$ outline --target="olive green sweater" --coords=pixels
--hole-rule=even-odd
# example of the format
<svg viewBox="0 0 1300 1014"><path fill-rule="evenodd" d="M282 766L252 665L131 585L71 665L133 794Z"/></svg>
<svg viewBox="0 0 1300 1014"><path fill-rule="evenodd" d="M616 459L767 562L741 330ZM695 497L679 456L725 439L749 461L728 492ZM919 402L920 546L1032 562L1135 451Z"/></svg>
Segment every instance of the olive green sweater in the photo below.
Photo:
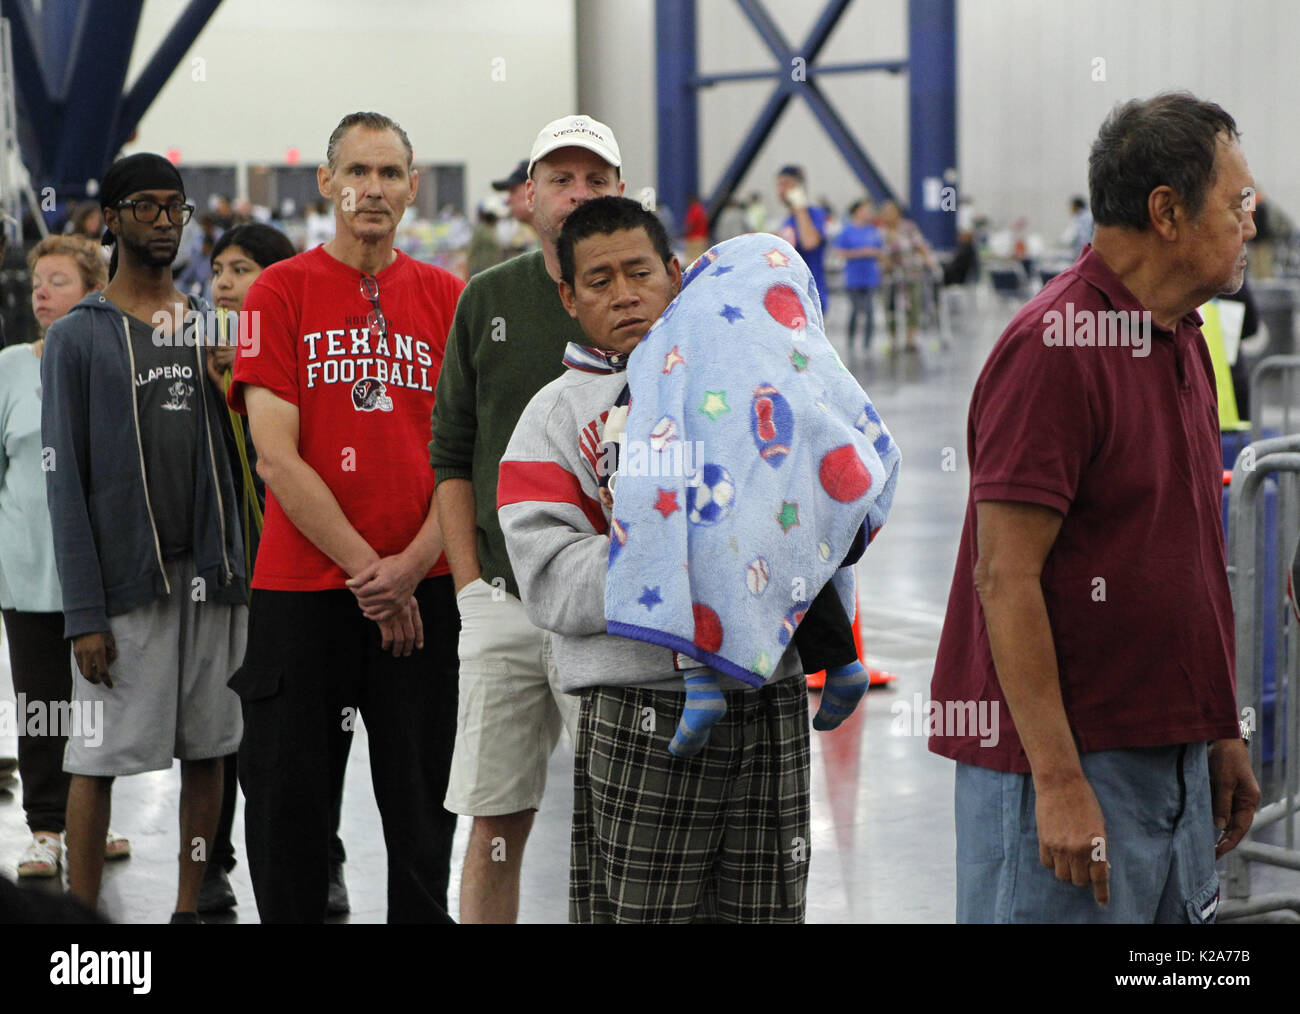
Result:
<svg viewBox="0 0 1300 1014"><path fill-rule="evenodd" d="M563 308L555 281L548 275L541 250L521 255L473 276L459 299L436 389L429 458L439 484L448 479L471 479L475 493L478 557L483 579L491 584L499 576L512 596L519 594L497 515L498 467L519 417L537 391L564 372L563 356L568 341L586 342L579 324Z"/></svg>

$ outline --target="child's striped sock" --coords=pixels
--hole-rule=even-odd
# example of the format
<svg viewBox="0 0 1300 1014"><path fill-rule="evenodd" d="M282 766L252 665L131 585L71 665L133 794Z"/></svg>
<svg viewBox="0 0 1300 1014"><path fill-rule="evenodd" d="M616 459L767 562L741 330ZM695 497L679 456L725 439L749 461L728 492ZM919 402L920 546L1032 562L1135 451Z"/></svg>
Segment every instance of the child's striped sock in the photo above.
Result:
<svg viewBox="0 0 1300 1014"><path fill-rule="evenodd" d="M868 672L858 660L848 665L826 670L826 682L821 694L820 706L813 720L813 728L819 731L827 731L835 729L852 713L869 687L870 679Z"/></svg>
<svg viewBox="0 0 1300 1014"><path fill-rule="evenodd" d="M681 719L669 747L671 754L680 757L694 756L705 745L712 727L726 711L726 703L715 674L703 669L699 673L685 676L686 698Z"/></svg>

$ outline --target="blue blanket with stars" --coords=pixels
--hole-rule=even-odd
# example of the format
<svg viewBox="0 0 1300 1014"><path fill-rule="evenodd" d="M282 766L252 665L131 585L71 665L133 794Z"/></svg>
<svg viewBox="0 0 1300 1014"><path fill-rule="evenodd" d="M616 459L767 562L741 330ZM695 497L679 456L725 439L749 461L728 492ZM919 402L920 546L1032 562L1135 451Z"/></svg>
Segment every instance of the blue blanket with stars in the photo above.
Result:
<svg viewBox="0 0 1300 1014"><path fill-rule="evenodd" d="M606 629L613 634L661 644L758 688L772 675L813 598L832 579L850 618L857 608L852 566L841 565L882 527L891 507L901 454L867 395L840 361L825 335L820 302L810 271L791 246L770 234L749 234L716 245L687 269L682 290L631 354L627 370L630 405L618 459L605 600Z"/></svg>

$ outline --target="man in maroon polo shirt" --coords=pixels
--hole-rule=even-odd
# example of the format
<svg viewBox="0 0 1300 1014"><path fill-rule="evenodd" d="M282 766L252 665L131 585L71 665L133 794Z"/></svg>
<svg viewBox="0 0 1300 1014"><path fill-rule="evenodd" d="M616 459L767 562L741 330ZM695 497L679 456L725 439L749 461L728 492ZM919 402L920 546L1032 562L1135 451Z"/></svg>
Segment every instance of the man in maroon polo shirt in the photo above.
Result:
<svg viewBox="0 0 1300 1014"><path fill-rule="evenodd" d="M1236 709L1233 628L1220 518L1221 472L1214 376L1196 308L1208 299L1240 288L1252 225L1253 184L1231 115L1183 92L1128 103L1112 111L1092 148L1088 171L1096 235L1079 259L1022 309L997 342L975 386L969 415L970 497L932 685L932 751L956 760L958 922L1165 922L1212 921L1219 894L1213 860L1235 847L1249 828L1259 793L1240 734Z"/></svg>

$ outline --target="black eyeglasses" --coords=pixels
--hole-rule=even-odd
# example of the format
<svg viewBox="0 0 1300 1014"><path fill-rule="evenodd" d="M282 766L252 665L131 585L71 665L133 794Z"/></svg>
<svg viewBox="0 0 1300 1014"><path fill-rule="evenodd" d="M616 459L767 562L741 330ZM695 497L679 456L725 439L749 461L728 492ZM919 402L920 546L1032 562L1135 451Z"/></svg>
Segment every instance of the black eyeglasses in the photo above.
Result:
<svg viewBox="0 0 1300 1014"><path fill-rule="evenodd" d="M151 224L156 222L164 207L154 200L124 200L115 205L118 210L130 207L136 221L142 224ZM182 226L188 224L195 209L195 204L175 202L165 205L165 210L170 221L175 225Z"/></svg>
<svg viewBox="0 0 1300 1014"><path fill-rule="evenodd" d="M381 340L387 340L387 321L379 301L379 287L377 279L373 276L363 273L361 278L360 289L362 295L373 305L366 319L367 328L372 334L377 331Z"/></svg>

